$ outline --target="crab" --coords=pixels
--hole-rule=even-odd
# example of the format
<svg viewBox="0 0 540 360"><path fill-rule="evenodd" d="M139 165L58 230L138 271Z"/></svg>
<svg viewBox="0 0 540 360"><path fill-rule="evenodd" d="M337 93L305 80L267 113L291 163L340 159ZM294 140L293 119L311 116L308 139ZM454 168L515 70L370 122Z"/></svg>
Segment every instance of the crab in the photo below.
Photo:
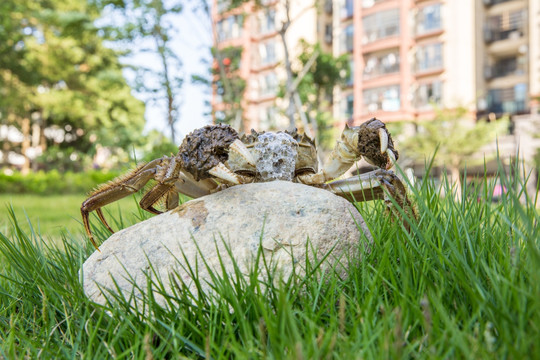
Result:
<svg viewBox="0 0 540 360"><path fill-rule="evenodd" d="M278 180L291 181L324 189L352 201L384 200L390 208L395 203L414 217L414 211L408 198L405 186L391 169L399 156L391 136L382 121L374 118L360 125L352 127L346 126L329 157L325 166L319 169L315 142L310 138L295 131L261 132L252 130L250 134L239 135L233 128L226 124L209 125L194 131L186 136L176 155L162 157L143 164L125 175L99 187L82 203L81 212L84 227L93 246L99 250L90 228L89 214L95 211L101 222L110 232L114 232L107 222L102 211L104 206L141 190L153 179L156 183L143 196L139 203L142 209L155 214L163 213L155 207L161 202L167 212L179 206L179 193L197 198L234 186L250 183ZM339 179L361 158L379 169L370 172Z"/></svg>

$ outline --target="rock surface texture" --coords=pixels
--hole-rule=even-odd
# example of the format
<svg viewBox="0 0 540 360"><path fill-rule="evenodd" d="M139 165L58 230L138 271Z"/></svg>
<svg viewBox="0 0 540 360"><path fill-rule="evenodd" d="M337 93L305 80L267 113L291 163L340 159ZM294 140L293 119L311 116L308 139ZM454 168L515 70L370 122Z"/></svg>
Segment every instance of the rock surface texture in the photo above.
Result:
<svg viewBox="0 0 540 360"><path fill-rule="evenodd" d="M84 291L89 298L98 303L106 304L107 290L119 289L127 299L131 294L137 298L141 297L140 288L146 292L148 276L159 276L167 292L172 286L170 279L172 273L176 281L182 280L195 293L190 274L186 269L186 262L193 268L197 267L198 278L203 285L203 291L210 291L211 271L221 276L223 264L224 270L233 273L232 255L243 273L247 273L259 251L285 276L291 273L293 266L297 266L300 272L307 256L312 257L315 249L317 258L321 259L331 250L331 254L325 261L327 265L359 253L359 243L367 250L372 242L372 237L361 216L351 203L325 190L285 181L274 181L236 186L186 203L176 209L152 218L115 233L99 247L102 252L94 252L82 266ZM163 297L155 296L158 303L164 304ZM138 289L134 289L134 282Z"/></svg>

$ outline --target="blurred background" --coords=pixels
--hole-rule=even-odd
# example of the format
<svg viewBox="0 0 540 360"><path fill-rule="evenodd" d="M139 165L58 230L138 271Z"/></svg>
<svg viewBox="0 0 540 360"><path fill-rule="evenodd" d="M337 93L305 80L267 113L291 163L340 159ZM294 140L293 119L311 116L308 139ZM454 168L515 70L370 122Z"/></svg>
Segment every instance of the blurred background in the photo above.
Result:
<svg viewBox="0 0 540 360"><path fill-rule="evenodd" d="M511 169L520 158L524 177L529 176L529 194L536 194L540 159L540 0L262 0L254 1L226 0L1 0L0 5L0 203L13 202L30 194L23 206L37 203L36 196L73 195L76 204L84 199L84 193L141 162L176 152L184 136L194 129L212 123L229 123L239 131L299 129L316 139L323 160L346 124L353 127L375 116L387 123L400 152L399 165L418 178L425 176L425 162L432 162L432 177L447 173L457 186L478 176L489 176L497 170L497 151L504 167ZM361 172L372 170L367 163L359 163L354 171ZM56 200L44 202L53 207Z"/></svg>

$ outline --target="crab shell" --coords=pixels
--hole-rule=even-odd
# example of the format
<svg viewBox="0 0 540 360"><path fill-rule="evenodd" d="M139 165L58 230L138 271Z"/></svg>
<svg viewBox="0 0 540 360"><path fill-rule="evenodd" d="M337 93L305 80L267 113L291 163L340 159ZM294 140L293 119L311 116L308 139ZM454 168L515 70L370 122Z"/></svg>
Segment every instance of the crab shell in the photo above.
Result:
<svg viewBox="0 0 540 360"><path fill-rule="evenodd" d="M260 155L258 152L257 147L261 135L265 134L265 132L257 132L253 130L248 135L244 134L239 139L245 146L249 152L247 156L240 151L229 151L229 156L226 165L233 173L251 178L255 181L259 181L259 174L256 167L257 160ZM306 135L299 135L296 130L293 131L276 132L277 134L282 133L286 134L292 138L296 143L296 156L294 178L300 175L311 174L315 174L318 170L318 161L316 149L314 141Z"/></svg>

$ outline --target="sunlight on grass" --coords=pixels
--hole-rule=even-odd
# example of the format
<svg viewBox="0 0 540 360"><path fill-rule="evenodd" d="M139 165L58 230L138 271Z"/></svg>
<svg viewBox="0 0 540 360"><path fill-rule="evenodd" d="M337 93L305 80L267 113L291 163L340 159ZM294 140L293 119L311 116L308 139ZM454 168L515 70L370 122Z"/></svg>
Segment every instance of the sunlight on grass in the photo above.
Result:
<svg viewBox="0 0 540 360"><path fill-rule="evenodd" d="M78 195L69 194L67 195L59 195L43 196L31 194L15 194L17 195L2 194L0 197L0 232L9 236L10 233L9 208L13 207L16 216L19 221L19 226L27 233L30 229L27 219L28 219L36 231L45 236L56 240L60 238L62 233L67 232L74 235L79 234L84 234L84 228L81 221L80 207L86 196L82 194ZM135 216L138 212L136 201L133 197L128 197L105 207L105 214L110 213L110 216L117 218L121 215L131 223L137 221ZM98 221L95 217L91 217L94 221Z"/></svg>

